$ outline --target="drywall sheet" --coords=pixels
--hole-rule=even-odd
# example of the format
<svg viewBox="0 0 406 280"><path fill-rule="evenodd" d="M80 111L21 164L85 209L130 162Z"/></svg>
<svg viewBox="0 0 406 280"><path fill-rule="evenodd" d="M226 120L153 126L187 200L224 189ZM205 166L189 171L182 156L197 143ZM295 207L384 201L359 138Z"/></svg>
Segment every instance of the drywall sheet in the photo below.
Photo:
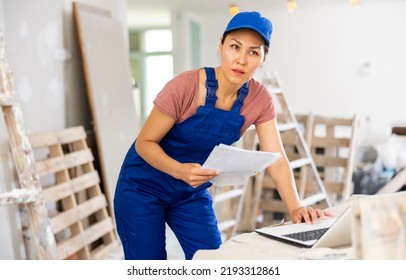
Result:
<svg viewBox="0 0 406 280"><path fill-rule="evenodd" d="M135 139L139 129L136 125L139 123L135 109L131 81L131 74L127 51L124 42L123 29L120 23L108 16L108 12L82 4L74 3L74 16L82 57L88 96L94 123L94 127L101 168L100 172L102 176L105 194L108 199L112 213L113 198L116 183L121 165L127 150Z"/></svg>

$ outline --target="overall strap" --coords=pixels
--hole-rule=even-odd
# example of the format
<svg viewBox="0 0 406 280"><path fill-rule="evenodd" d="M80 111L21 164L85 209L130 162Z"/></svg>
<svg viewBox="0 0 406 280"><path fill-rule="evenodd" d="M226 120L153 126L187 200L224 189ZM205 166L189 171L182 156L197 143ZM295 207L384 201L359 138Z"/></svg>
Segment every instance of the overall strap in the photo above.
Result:
<svg viewBox="0 0 406 280"><path fill-rule="evenodd" d="M233 106L232 111L235 111L240 112L240 110L246 97L247 96L249 91L248 84L249 83L244 83L242 87L240 88L238 92L238 96Z"/></svg>
<svg viewBox="0 0 406 280"><path fill-rule="evenodd" d="M215 104L217 100L216 92L218 88L218 81L217 81L215 73L214 68L209 67L205 67L206 77L206 86L207 90L206 97L206 106L213 107L215 107Z"/></svg>

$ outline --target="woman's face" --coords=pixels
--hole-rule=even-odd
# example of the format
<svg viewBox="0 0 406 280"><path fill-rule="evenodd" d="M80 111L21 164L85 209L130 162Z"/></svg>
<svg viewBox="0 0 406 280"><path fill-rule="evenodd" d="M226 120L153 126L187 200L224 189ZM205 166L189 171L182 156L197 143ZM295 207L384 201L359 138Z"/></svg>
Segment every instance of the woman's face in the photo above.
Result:
<svg viewBox="0 0 406 280"><path fill-rule="evenodd" d="M257 33L248 29L239 29L228 33L222 45L220 42L219 51L221 58L221 65L222 71L227 79L234 84L241 85L251 79L257 69L261 66L265 59L265 46L262 37Z"/></svg>

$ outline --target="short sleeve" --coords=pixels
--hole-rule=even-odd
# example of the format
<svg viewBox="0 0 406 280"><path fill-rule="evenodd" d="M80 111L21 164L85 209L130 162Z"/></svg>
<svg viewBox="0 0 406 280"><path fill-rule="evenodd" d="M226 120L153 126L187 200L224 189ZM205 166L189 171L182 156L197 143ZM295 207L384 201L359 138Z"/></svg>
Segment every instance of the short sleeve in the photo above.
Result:
<svg viewBox="0 0 406 280"><path fill-rule="evenodd" d="M249 83L249 92L247 96L243 106L240 113L244 116L245 120L244 124L241 130L241 135L253 124L257 125L271 120L276 117L276 112L274 102L271 93L261 84L253 79Z"/></svg>
<svg viewBox="0 0 406 280"><path fill-rule="evenodd" d="M193 104L196 93L198 80L198 70L191 70L180 74L175 77L167 83L163 88L157 95L154 101L154 104L159 110L175 119L176 122L179 122L184 112L188 110Z"/></svg>

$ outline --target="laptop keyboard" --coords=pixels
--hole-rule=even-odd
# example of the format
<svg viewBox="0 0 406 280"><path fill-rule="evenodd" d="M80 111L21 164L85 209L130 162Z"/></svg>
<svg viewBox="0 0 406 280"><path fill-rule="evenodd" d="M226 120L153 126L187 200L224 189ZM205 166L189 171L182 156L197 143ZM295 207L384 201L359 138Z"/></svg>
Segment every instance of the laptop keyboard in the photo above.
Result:
<svg viewBox="0 0 406 280"><path fill-rule="evenodd" d="M303 241L317 240L328 230L328 226L327 228L324 228L307 231L300 232L288 234L283 235L283 236Z"/></svg>

